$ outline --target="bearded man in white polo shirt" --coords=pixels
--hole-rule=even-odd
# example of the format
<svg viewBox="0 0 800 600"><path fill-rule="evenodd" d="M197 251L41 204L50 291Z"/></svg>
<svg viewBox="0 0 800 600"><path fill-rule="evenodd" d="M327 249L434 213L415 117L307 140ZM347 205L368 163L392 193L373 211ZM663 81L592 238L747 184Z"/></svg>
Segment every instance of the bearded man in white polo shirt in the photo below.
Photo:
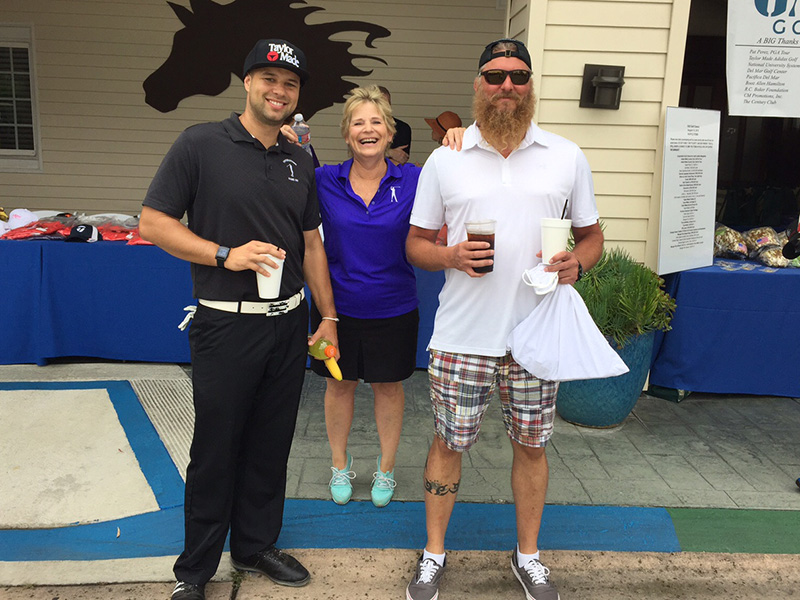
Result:
<svg viewBox="0 0 800 600"><path fill-rule="evenodd" d="M532 84L530 55L522 42L505 39L488 44L479 58L479 72L474 82L473 115L477 121L465 131L462 152L435 150L427 161L420 176L407 244L408 259L425 270L445 270L446 275L429 347L431 355L429 369L436 433L427 458L424 477L428 541L407 590L407 600L435 600L445 567L445 535L460 483L462 453L475 443L489 399L498 386L505 422L513 449L511 481L515 501L518 542L511 559L512 570L523 587L528 600L558 600L559 595L539 557L538 538L548 479L545 447L553 431L557 382L539 380L514 361L505 345L509 332L533 311L540 297L520 279L523 272L543 260L552 264L545 269L558 274L559 284L571 285L600 258L603 243L589 165L580 148L564 138L542 130L532 122L535 100ZM540 219L561 216L566 202L575 242L573 251L541 258ZM496 220L494 250L484 241L467 241L465 221ZM437 231L446 223L450 246L436 246Z"/></svg>

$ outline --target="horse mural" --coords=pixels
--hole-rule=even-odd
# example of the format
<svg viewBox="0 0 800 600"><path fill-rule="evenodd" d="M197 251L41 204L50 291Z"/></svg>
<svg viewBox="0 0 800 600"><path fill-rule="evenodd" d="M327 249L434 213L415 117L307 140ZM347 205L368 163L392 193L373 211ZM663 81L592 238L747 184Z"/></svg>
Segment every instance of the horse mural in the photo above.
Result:
<svg viewBox="0 0 800 600"><path fill-rule="evenodd" d="M306 53L311 77L302 89L300 109L307 119L317 112L343 100L345 95L356 85L343 79L349 76L366 76L372 73L358 68L352 63L355 58L367 58L387 64L382 58L349 53L351 42L330 40L330 35L352 31L367 33L366 46L374 49L374 40L390 36L390 31L383 27L360 21L340 21L310 25L305 22L306 16L323 8L307 6L305 0L237 0L223 5L210 0L190 0L191 9L171 2L167 2L185 27L174 34L172 49L166 61L143 82L146 104L162 112L173 111L183 99L198 94L214 96L223 92L230 84L232 72L240 78L245 57L260 38L284 38L296 44Z"/></svg>

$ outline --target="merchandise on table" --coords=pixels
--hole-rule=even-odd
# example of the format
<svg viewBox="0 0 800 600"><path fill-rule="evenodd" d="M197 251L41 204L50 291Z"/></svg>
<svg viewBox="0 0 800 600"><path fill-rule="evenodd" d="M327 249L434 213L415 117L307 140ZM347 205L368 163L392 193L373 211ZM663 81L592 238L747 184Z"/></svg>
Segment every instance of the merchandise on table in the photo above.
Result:
<svg viewBox="0 0 800 600"><path fill-rule="evenodd" d="M771 267L789 267L789 261L782 255L782 248L776 231L770 227L758 227L745 232L743 236L747 245L750 258Z"/></svg>
<svg viewBox="0 0 800 600"><path fill-rule="evenodd" d="M741 233L721 223L717 223L715 227L714 246L714 256L723 258L744 259L748 258L748 250L747 245Z"/></svg>

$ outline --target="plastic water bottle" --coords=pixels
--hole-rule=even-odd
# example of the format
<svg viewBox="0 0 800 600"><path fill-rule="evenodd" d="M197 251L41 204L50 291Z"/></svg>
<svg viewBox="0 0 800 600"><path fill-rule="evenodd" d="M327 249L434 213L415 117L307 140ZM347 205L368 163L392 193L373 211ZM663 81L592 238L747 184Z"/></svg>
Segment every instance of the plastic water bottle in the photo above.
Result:
<svg viewBox="0 0 800 600"><path fill-rule="evenodd" d="M335 358L336 348L330 341L325 338L319 338L308 350L308 354L314 358L319 360L323 360L328 370L336 381L342 381L342 373Z"/></svg>
<svg viewBox="0 0 800 600"><path fill-rule="evenodd" d="M311 143L310 128L304 120L303 116L300 112L294 115L294 121L291 127L292 129L298 137L298 144L310 154L312 153L310 146Z"/></svg>

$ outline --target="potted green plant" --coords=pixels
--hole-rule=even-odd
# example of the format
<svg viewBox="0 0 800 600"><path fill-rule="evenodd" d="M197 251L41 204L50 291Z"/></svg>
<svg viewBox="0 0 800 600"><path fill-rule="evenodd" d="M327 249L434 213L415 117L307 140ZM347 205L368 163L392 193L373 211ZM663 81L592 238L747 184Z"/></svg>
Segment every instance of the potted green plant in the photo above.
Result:
<svg viewBox="0 0 800 600"><path fill-rule="evenodd" d="M575 285L597 326L630 369L628 373L613 378L571 381L560 383L557 401L557 412L564 419L575 424L596 427L612 427L622 422L631 412L642 391L650 365L655 331L668 331L676 306L675 301L663 289L664 282L655 272L635 260L624 249L614 248L604 252L599 262Z"/></svg>

